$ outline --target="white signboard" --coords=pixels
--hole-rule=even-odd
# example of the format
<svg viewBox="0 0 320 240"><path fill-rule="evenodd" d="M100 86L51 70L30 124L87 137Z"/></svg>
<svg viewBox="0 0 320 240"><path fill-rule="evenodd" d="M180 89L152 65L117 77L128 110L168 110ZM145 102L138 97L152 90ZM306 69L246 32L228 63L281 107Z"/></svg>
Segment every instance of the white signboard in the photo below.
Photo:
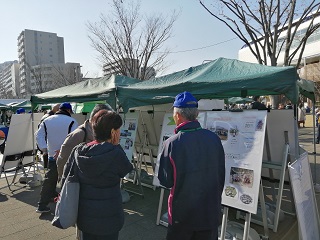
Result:
<svg viewBox="0 0 320 240"><path fill-rule="evenodd" d="M221 138L225 153L225 166L226 168L225 183L224 189L222 195L222 204L246 211L255 214L257 210L261 172L263 148L264 144L267 111L255 111L233 112L221 111L219 112L207 112L206 124L206 128L216 133Z"/></svg>
<svg viewBox="0 0 320 240"><path fill-rule="evenodd" d="M289 166L289 172L297 214L300 230L302 236L302 240L310 240L308 239L316 240L320 240L320 235L319 218L318 213L317 204L315 200L315 195L312 182L310 169L308 157L308 153L304 152L299 158L299 159Z"/></svg>
<svg viewBox="0 0 320 240"><path fill-rule="evenodd" d="M128 113L124 115L121 115L121 116L123 120L123 124L120 130L120 144L124 150L129 160L132 161L133 155L134 146L136 135L138 123L138 119L139 117L138 112L131 112L133 113Z"/></svg>
<svg viewBox="0 0 320 240"><path fill-rule="evenodd" d="M160 161L159 156L162 150L163 144L163 142L171 136L174 135L174 131L176 127L173 117L172 113L166 113L164 116L160 138L158 151L158 155L153 182L153 185L157 186L161 186L158 177L158 173ZM204 112L200 112L197 119L202 127L204 127L206 113Z"/></svg>

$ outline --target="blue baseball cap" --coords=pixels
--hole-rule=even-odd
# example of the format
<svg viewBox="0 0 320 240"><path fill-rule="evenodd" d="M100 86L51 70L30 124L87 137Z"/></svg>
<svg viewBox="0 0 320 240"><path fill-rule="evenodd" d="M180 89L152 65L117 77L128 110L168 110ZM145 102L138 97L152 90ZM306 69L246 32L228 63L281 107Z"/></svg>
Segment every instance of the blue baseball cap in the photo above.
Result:
<svg viewBox="0 0 320 240"><path fill-rule="evenodd" d="M16 114L18 114L25 113L25 109L24 108L20 108L16 110Z"/></svg>
<svg viewBox="0 0 320 240"><path fill-rule="evenodd" d="M185 92L179 94L175 97L175 101L174 102L173 107L182 108L197 108L198 106L198 102L196 98L190 93L185 91Z"/></svg>
<svg viewBox="0 0 320 240"><path fill-rule="evenodd" d="M59 109L71 110L72 114L73 113L71 104L68 102L63 102L65 103L61 103Z"/></svg>

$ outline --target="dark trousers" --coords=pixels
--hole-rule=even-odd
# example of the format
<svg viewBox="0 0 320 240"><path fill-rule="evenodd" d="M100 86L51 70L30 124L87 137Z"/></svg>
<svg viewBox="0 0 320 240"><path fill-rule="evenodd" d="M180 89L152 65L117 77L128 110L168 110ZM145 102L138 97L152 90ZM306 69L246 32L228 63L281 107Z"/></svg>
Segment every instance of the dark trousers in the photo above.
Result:
<svg viewBox="0 0 320 240"><path fill-rule="evenodd" d="M56 192L56 188L58 177L57 167L56 162L55 160L51 161L49 159L48 164L48 170L45 175L40 194L40 199L38 203L39 206L47 206L51 200L52 198L56 197L57 193Z"/></svg>
<svg viewBox="0 0 320 240"><path fill-rule="evenodd" d="M42 157L44 165L43 167L46 168L48 168L48 154L44 154L43 156L42 154Z"/></svg>
<svg viewBox="0 0 320 240"><path fill-rule="evenodd" d="M319 143L320 139L320 124L318 124L317 138L317 143Z"/></svg>
<svg viewBox="0 0 320 240"><path fill-rule="evenodd" d="M167 237L165 238L168 240L218 240L218 234L217 229L215 230L211 230L198 231L194 231L188 227L185 226L181 224L175 224L174 227L172 225L168 225Z"/></svg>
<svg viewBox="0 0 320 240"><path fill-rule="evenodd" d="M82 232L81 235L81 240L118 240L118 238L119 232L116 233L111 235L106 235L100 236L102 235L96 235L84 232Z"/></svg>

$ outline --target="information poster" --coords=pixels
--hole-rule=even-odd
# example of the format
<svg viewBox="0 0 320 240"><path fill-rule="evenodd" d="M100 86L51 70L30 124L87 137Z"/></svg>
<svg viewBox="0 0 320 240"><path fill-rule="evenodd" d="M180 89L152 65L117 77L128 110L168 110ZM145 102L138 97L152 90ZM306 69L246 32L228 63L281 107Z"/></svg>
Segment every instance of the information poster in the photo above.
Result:
<svg viewBox="0 0 320 240"><path fill-rule="evenodd" d="M305 152L292 164L288 166L290 176L293 193L296 209L300 230L303 240L311 239L314 240L320 240L320 235L319 218L318 213L317 204L315 200L315 195L312 182L309 162L308 158L308 154L309 153Z"/></svg>
<svg viewBox="0 0 320 240"><path fill-rule="evenodd" d="M222 196L222 204L228 206L243 210L252 213L256 215L259 192L263 151L266 123L266 111L253 111L233 112L221 111L219 112L207 112L206 123L206 128L211 131L215 132L221 139L225 153L225 165L226 169L225 184Z"/></svg>
<svg viewBox="0 0 320 240"><path fill-rule="evenodd" d="M158 155L153 182L153 185L156 186L161 186L159 180L158 180L159 160L159 156L162 150L163 146L163 142L171 136L174 135L174 131L176 127L176 125L174 121L172 113L166 113L164 116L160 138L158 151ZM197 119L202 127L204 127L206 113L204 112L200 112Z"/></svg>
<svg viewBox="0 0 320 240"><path fill-rule="evenodd" d="M138 120L139 116L137 111L132 113L128 113L124 115L121 115L121 116L123 120L123 124L120 130L120 144L121 146L124 150L129 160L132 161L133 155L134 146L136 135L138 124Z"/></svg>

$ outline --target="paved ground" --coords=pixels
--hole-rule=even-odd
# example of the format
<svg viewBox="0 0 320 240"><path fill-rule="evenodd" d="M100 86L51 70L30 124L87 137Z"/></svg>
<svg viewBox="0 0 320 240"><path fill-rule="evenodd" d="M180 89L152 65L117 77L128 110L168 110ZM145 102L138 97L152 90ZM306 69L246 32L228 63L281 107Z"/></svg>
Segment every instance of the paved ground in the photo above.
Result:
<svg viewBox="0 0 320 240"><path fill-rule="evenodd" d="M16 240L37 239L41 240L70 239L75 239L75 229L71 228L66 230L61 230L51 226L52 214L46 214L38 215L35 211L39 195L40 187L32 188L26 188L18 191L13 195L9 192L6 186L4 178L0 178L0 239L9 240ZM136 194L132 194L129 202L124 204L125 213L126 213L125 225L120 234L120 240L165 240L166 230L165 226L156 226L156 217L160 193L160 189L154 190L144 186L144 198ZM319 158L320 144L316 145L316 150L313 146L313 131L309 115L305 127L299 129L299 136L300 144L309 152L309 156L312 172L316 183L320 183L320 160ZM297 221L295 217L290 216L286 216L285 221L280 223L278 232L274 233L270 230L269 239L293 240L298 239ZM263 235L263 228L252 223L251 225L259 234ZM234 220L235 210L230 210L229 219ZM317 194L318 206L320 206L320 199L319 194ZM54 204L51 205L52 213L54 210ZM164 209L166 205L164 202Z"/></svg>

